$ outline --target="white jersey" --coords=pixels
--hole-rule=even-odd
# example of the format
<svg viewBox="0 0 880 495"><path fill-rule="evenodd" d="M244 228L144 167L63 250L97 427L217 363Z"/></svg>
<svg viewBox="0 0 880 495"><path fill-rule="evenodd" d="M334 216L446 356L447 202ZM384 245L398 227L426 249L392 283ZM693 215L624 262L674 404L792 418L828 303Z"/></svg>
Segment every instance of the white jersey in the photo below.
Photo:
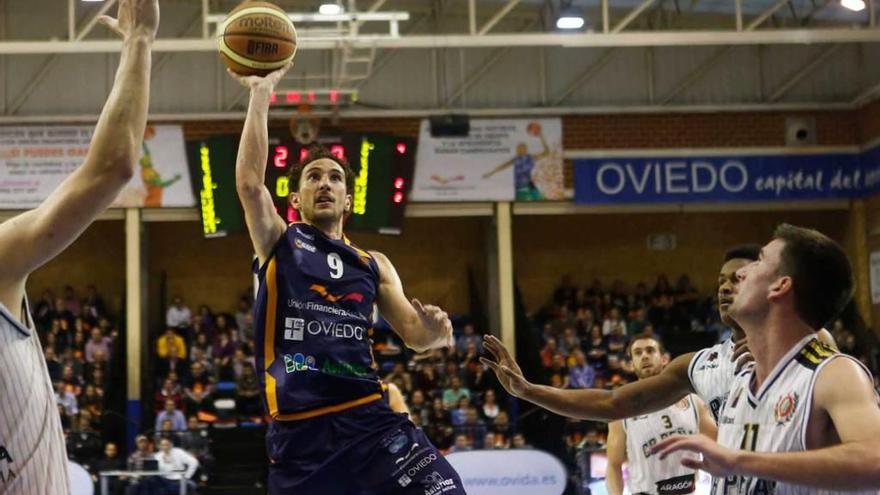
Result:
<svg viewBox="0 0 880 495"><path fill-rule="evenodd" d="M691 361L688 368L688 376L694 391L709 407L716 422L719 414L722 409L730 391L730 387L735 373L735 363L731 361L735 346L734 342L732 338L721 343L698 351Z"/></svg>
<svg viewBox="0 0 880 495"><path fill-rule="evenodd" d="M845 355L836 353L816 339L814 335L809 335L792 348L779 362L758 390L753 393L751 385L754 373L754 368L740 372L733 380L731 391L719 420L718 443L729 448L762 452L794 452L806 450L806 435L816 378L823 367L836 358L854 359ZM713 483L713 495L786 495L829 494L837 492L750 477L733 476L726 478L714 478Z"/></svg>
<svg viewBox="0 0 880 495"><path fill-rule="evenodd" d="M673 453L661 462L657 455L650 452L651 448L662 440L670 436L695 434L699 432L699 423L698 412L693 395L689 395L671 406L656 412L623 420L623 427L626 433L626 451L629 474L628 487L631 493L647 493L661 495L678 495L692 493L695 489L695 470L682 466L680 460L686 453Z"/></svg>
<svg viewBox="0 0 880 495"><path fill-rule="evenodd" d="M39 340L34 330L22 324L0 303L0 495L65 495L69 493L68 463L65 442L53 389ZM23 307L24 314L29 312Z"/></svg>

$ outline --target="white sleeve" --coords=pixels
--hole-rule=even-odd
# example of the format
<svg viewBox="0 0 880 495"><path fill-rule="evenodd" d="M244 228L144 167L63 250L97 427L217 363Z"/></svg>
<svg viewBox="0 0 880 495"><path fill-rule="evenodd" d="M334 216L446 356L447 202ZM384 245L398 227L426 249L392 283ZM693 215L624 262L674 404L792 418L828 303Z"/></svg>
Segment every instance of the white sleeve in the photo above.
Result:
<svg viewBox="0 0 880 495"><path fill-rule="evenodd" d="M190 480L195 473L199 466L199 461L193 456L184 450L179 448L175 449L175 451L180 461L187 466L185 477Z"/></svg>

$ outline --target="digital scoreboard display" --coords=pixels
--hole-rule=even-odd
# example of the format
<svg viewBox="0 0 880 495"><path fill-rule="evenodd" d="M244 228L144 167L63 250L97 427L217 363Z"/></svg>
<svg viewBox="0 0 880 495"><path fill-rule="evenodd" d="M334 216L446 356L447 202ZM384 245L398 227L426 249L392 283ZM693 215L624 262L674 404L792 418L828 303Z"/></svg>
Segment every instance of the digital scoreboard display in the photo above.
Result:
<svg viewBox="0 0 880 495"><path fill-rule="evenodd" d="M414 171L415 139L376 134L345 134L341 139L322 143L334 155L347 160L355 174L355 186L352 192L352 211L346 223L345 230L397 234L401 232L405 209L407 203ZM291 191L287 176L291 166L306 158L309 149L288 138L270 137L269 152L266 177L266 186L273 194L276 210L287 223L298 220L297 213L289 204L288 197Z"/></svg>
<svg viewBox="0 0 880 495"><path fill-rule="evenodd" d="M400 234L414 172L416 139L378 134L345 134L338 138L320 142L335 155L347 159L355 174L355 187L352 193L352 212L345 225L346 230L390 234ZM240 135L223 135L187 143L187 153L194 192L198 198L204 236L209 238L244 232L243 212L235 188L235 164ZM308 155L308 149L286 135L270 133L265 180L278 213L288 223L298 220L296 212L290 207L288 199L291 189L288 179L289 169Z"/></svg>

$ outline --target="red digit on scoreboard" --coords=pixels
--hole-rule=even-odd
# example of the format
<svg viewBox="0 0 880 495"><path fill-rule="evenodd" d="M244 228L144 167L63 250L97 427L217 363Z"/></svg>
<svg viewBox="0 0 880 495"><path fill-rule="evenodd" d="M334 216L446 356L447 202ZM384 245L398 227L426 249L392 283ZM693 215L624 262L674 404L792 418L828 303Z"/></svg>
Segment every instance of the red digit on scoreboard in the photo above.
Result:
<svg viewBox="0 0 880 495"><path fill-rule="evenodd" d="M289 155L289 151L287 146L275 146L274 157L273 163L276 168L286 168L287 164L287 160Z"/></svg>

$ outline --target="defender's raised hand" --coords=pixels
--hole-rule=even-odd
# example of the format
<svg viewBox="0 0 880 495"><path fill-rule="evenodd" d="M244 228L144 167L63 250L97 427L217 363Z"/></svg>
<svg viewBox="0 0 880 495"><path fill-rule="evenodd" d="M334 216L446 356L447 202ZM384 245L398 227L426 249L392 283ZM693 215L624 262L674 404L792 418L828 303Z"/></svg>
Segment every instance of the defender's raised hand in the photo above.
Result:
<svg viewBox="0 0 880 495"><path fill-rule="evenodd" d="M502 343L495 337L491 335L486 335L483 340L484 346L490 353L494 357L495 361L484 358L480 358L481 362L489 367L494 371L500 382L507 392L514 396L521 397L531 384L524 377L522 371L516 362Z"/></svg>
<svg viewBox="0 0 880 495"><path fill-rule="evenodd" d="M98 21L105 25L125 39L136 37L142 37L149 40L155 39L159 23L159 7L158 0L118 0L117 18L105 15L99 16Z"/></svg>

